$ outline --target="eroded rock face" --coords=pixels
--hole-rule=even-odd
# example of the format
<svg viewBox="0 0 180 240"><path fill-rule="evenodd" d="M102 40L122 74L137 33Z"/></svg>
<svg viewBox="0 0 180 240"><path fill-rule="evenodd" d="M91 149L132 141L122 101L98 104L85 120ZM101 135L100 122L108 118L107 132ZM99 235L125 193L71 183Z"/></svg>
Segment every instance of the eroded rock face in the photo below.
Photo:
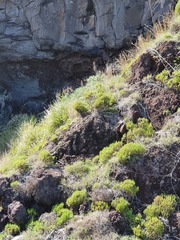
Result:
<svg viewBox="0 0 180 240"><path fill-rule="evenodd" d="M25 223L27 219L27 213L25 207L21 203L17 201L13 201L8 207L8 217L10 222L12 223L16 223L21 225Z"/></svg>
<svg viewBox="0 0 180 240"><path fill-rule="evenodd" d="M157 20L163 14L168 11L173 2L169 0L152 1L136 0L127 1L121 0L86 0L31 0L2 0L0 4L0 47L1 51L0 56L1 60L3 59L32 58L53 58L54 51L67 49L87 51L97 54L97 48L112 48L121 47L136 36L143 31L143 26Z"/></svg>
<svg viewBox="0 0 180 240"><path fill-rule="evenodd" d="M91 115L89 115L82 119L77 123L72 124L69 130L64 132L64 134L61 134L58 138L53 141L48 143L45 147L50 153L56 157L57 161L63 162L61 161L63 160L71 162L79 158L86 156L91 156L97 154L104 147L115 141L120 139L119 124L119 113L94 113Z"/></svg>
<svg viewBox="0 0 180 240"><path fill-rule="evenodd" d="M135 0L73 0L2 0L0 3L0 124L6 124L11 117L17 113L28 113L37 114L43 111L58 92L67 87L73 85L72 82L78 84L83 79L94 74L94 65L104 67L109 55L107 52L127 46L140 34L144 32L144 26L151 24L168 11L175 1L167 0L157 0L153 1Z"/></svg>
<svg viewBox="0 0 180 240"><path fill-rule="evenodd" d="M51 168L47 169L38 169L31 173L27 178L25 182L25 187L27 195L33 199L33 200L39 204L41 204L47 206L51 206L54 204L63 200L63 193L62 189L60 185L60 182L62 174L60 170Z"/></svg>

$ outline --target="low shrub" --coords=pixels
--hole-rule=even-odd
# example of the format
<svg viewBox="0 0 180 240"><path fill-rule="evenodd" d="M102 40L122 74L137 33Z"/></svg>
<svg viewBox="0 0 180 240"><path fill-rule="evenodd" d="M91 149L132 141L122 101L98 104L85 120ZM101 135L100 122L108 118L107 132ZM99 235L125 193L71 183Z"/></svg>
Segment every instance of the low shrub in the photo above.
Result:
<svg viewBox="0 0 180 240"><path fill-rule="evenodd" d="M4 231L9 234L15 236L13 235L18 235L20 232L20 227L16 224L15 224L10 223L6 224Z"/></svg>
<svg viewBox="0 0 180 240"><path fill-rule="evenodd" d="M126 144L122 147L117 155L118 158L121 163L126 163L130 160L132 159L132 160L137 158L138 156L142 155L145 151L145 149L141 144L137 143L128 143Z"/></svg>
<svg viewBox="0 0 180 240"><path fill-rule="evenodd" d="M55 157L50 154L49 151L43 149L43 150L40 151L38 156L41 161L48 164L49 163L53 163L55 158Z"/></svg>
<svg viewBox="0 0 180 240"><path fill-rule="evenodd" d="M77 100L73 105L74 109L81 114L84 114L88 112L88 109L85 103L79 100Z"/></svg>
<svg viewBox="0 0 180 240"><path fill-rule="evenodd" d="M86 163L88 162L76 161L78 162L74 162L73 164L65 166L65 170L68 174L72 174L78 177L81 177L86 174L89 173L90 169L90 164Z"/></svg>
<svg viewBox="0 0 180 240"><path fill-rule="evenodd" d="M92 203L91 206L92 211L97 211L108 210L109 208L109 207L108 203L107 203L103 201L96 201Z"/></svg>
<svg viewBox="0 0 180 240"><path fill-rule="evenodd" d="M133 197L134 197L139 190L139 188L140 187L136 186L135 181L130 179L127 179L125 180L119 184L121 190L123 190L128 196Z"/></svg>
<svg viewBox="0 0 180 240"><path fill-rule="evenodd" d="M176 197L175 195L158 195L160 196L156 196L152 204L147 206L145 210L144 211L145 216L146 214L146 218L148 218L157 217L161 215L162 217L167 218L168 218L173 211L174 211L177 204Z"/></svg>
<svg viewBox="0 0 180 240"><path fill-rule="evenodd" d="M180 15L180 1L178 1L175 7L175 13L176 15Z"/></svg>
<svg viewBox="0 0 180 240"><path fill-rule="evenodd" d="M77 207L81 205L79 204L81 204L86 200L87 194L86 190L76 190L67 200L66 202L69 207Z"/></svg>
<svg viewBox="0 0 180 240"><path fill-rule="evenodd" d="M139 118L137 124L136 124L131 121L126 122L126 126L128 133L127 131L126 137L128 141L133 141L133 140L138 138L139 137L152 137L155 133L155 132L151 123L149 123L148 119L143 118Z"/></svg>
<svg viewBox="0 0 180 240"><path fill-rule="evenodd" d="M149 239L155 240L159 239L162 235L164 231L164 226L162 222L156 217L154 217L149 220L145 222L144 227L145 225L145 236Z"/></svg>
<svg viewBox="0 0 180 240"><path fill-rule="evenodd" d="M70 210L66 208L64 208L64 203L60 203L58 204L57 204L52 207L52 211L56 212L56 213L58 217L56 219L56 224L58 227L62 225L62 224L66 222L73 217L73 212Z"/></svg>
<svg viewBox="0 0 180 240"><path fill-rule="evenodd" d="M112 156L114 156L117 152L119 149L121 145L121 143L120 142L116 142L111 144L107 147L105 147L100 151L99 156L99 161L102 163L107 163L108 160L112 158Z"/></svg>

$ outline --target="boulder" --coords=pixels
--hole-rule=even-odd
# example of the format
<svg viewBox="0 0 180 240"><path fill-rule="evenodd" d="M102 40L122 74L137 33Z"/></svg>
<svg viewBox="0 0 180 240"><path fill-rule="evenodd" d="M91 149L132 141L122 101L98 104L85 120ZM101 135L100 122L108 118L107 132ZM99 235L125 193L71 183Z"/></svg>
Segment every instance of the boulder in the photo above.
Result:
<svg viewBox="0 0 180 240"><path fill-rule="evenodd" d="M39 204L47 206L52 206L52 205L62 201L64 197L61 185L60 184L62 173L59 169L55 168L49 168L45 169L41 168L43 169L38 169L32 172L31 173L26 179L24 187L25 190L27 195L32 199L32 203L34 201Z"/></svg>
<svg viewBox="0 0 180 240"><path fill-rule="evenodd" d="M119 126L119 113L100 113L96 112L91 115L89 115L75 123L72 124L68 130L64 132L56 139L52 142L49 142L45 147L50 153L56 157L57 161L61 161L61 163L63 158L63 160L72 161L75 159L80 158L84 156L92 156L97 154L103 148L111 143L120 139L120 134L118 126Z"/></svg>
<svg viewBox="0 0 180 240"><path fill-rule="evenodd" d="M25 208L22 203L21 203L17 201L13 201L12 203L8 205L8 213L7 211L9 221L12 223L15 223L19 225L24 225L25 221L26 223L27 217L27 213Z"/></svg>

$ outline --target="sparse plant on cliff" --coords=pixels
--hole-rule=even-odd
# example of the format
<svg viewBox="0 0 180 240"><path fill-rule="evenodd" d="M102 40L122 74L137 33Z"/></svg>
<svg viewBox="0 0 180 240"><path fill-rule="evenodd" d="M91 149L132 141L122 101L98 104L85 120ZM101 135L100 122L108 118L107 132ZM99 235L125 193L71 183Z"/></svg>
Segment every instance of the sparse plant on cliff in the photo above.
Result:
<svg viewBox="0 0 180 240"><path fill-rule="evenodd" d="M130 160L132 160L136 159L145 152L145 149L141 144L137 143L128 143L126 144L122 147L117 155L118 158L121 163L126 163Z"/></svg>
<svg viewBox="0 0 180 240"><path fill-rule="evenodd" d="M127 179L125 180L119 184L120 190L121 188L123 192L124 191L128 196L133 197L134 197L139 190L139 188L140 187L136 186L135 181L130 179Z"/></svg>
<svg viewBox="0 0 180 240"><path fill-rule="evenodd" d="M38 156L40 160L46 163L53 163L55 157L50 154L50 152L44 149L40 151Z"/></svg>
<svg viewBox="0 0 180 240"><path fill-rule="evenodd" d="M105 147L100 151L99 156L99 160L101 163L105 163L109 161L107 160L109 160L114 156L116 155L121 145L122 145L121 142L116 142L109 145L110 146Z"/></svg>
<svg viewBox="0 0 180 240"><path fill-rule="evenodd" d="M14 236L15 235L19 234L20 232L20 228L17 224L9 223L7 225L6 223L5 229L4 229L6 233L7 233Z"/></svg>
<svg viewBox="0 0 180 240"><path fill-rule="evenodd" d="M87 191L85 190L76 190L67 200L66 202L69 207L75 208L77 209L86 199L87 195Z"/></svg>

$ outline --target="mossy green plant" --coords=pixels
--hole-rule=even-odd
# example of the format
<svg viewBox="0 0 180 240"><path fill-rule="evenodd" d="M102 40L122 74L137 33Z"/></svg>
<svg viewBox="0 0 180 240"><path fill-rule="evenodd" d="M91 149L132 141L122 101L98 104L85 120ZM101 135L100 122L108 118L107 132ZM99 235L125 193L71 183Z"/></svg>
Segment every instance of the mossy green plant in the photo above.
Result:
<svg viewBox="0 0 180 240"><path fill-rule="evenodd" d="M180 14L180 1L178 1L175 7L175 13L178 17Z"/></svg>
<svg viewBox="0 0 180 240"><path fill-rule="evenodd" d="M16 224L11 223L7 223L4 229L5 232L9 234L14 236L15 235L19 234L20 232L20 227Z"/></svg>
<svg viewBox="0 0 180 240"><path fill-rule="evenodd" d="M74 102L76 103L73 104L74 109L82 115L87 113L88 111L87 103L86 105L85 102L78 100Z"/></svg>
<svg viewBox="0 0 180 240"><path fill-rule="evenodd" d="M49 164L54 162L55 157L51 155L49 151L44 149L40 150L38 157L39 159L40 160L45 163Z"/></svg>
<svg viewBox="0 0 180 240"><path fill-rule="evenodd" d="M81 205L79 204L82 204L86 199L87 195L87 191L85 190L75 190L77 191L73 192L73 194L68 198L66 202L69 207L77 207Z"/></svg>
<svg viewBox="0 0 180 240"><path fill-rule="evenodd" d="M159 239L162 235L164 231L164 227L163 222L158 219L157 217L154 217L146 221L144 225L145 227L145 236L149 239L155 240Z"/></svg>
<svg viewBox="0 0 180 240"><path fill-rule="evenodd" d="M109 208L109 204L107 202L101 201L96 201L92 203L91 206L92 211L97 211L108 210Z"/></svg>
<svg viewBox="0 0 180 240"><path fill-rule="evenodd" d="M128 143L124 145L120 150L117 155L118 158L120 162L124 164L128 162L129 160L133 160L138 158L138 157L144 153L145 153L145 149L143 145L138 143Z"/></svg>
<svg viewBox="0 0 180 240"><path fill-rule="evenodd" d="M99 161L102 163L107 163L108 161L109 160L114 156L116 155L122 144L121 142L116 142L109 145L110 146L105 147L100 151L99 156Z"/></svg>
<svg viewBox="0 0 180 240"><path fill-rule="evenodd" d="M66 208L64 208L64 203L59 203L57 204L52 207L52 211L56 213L57 214L56 223L56 224L58 227L65 223L70 219L73 217L73 212L70 210Z"/></svg>
<svg viewBox="0 0 180 240"><path fill-rule="evenodd" d="M135 181L131 179L127 179L125 180L119 184L121 190L125 192L129 197L134 197L137 193L139 191L139 187L137 186L136 185Z"/></svg>

